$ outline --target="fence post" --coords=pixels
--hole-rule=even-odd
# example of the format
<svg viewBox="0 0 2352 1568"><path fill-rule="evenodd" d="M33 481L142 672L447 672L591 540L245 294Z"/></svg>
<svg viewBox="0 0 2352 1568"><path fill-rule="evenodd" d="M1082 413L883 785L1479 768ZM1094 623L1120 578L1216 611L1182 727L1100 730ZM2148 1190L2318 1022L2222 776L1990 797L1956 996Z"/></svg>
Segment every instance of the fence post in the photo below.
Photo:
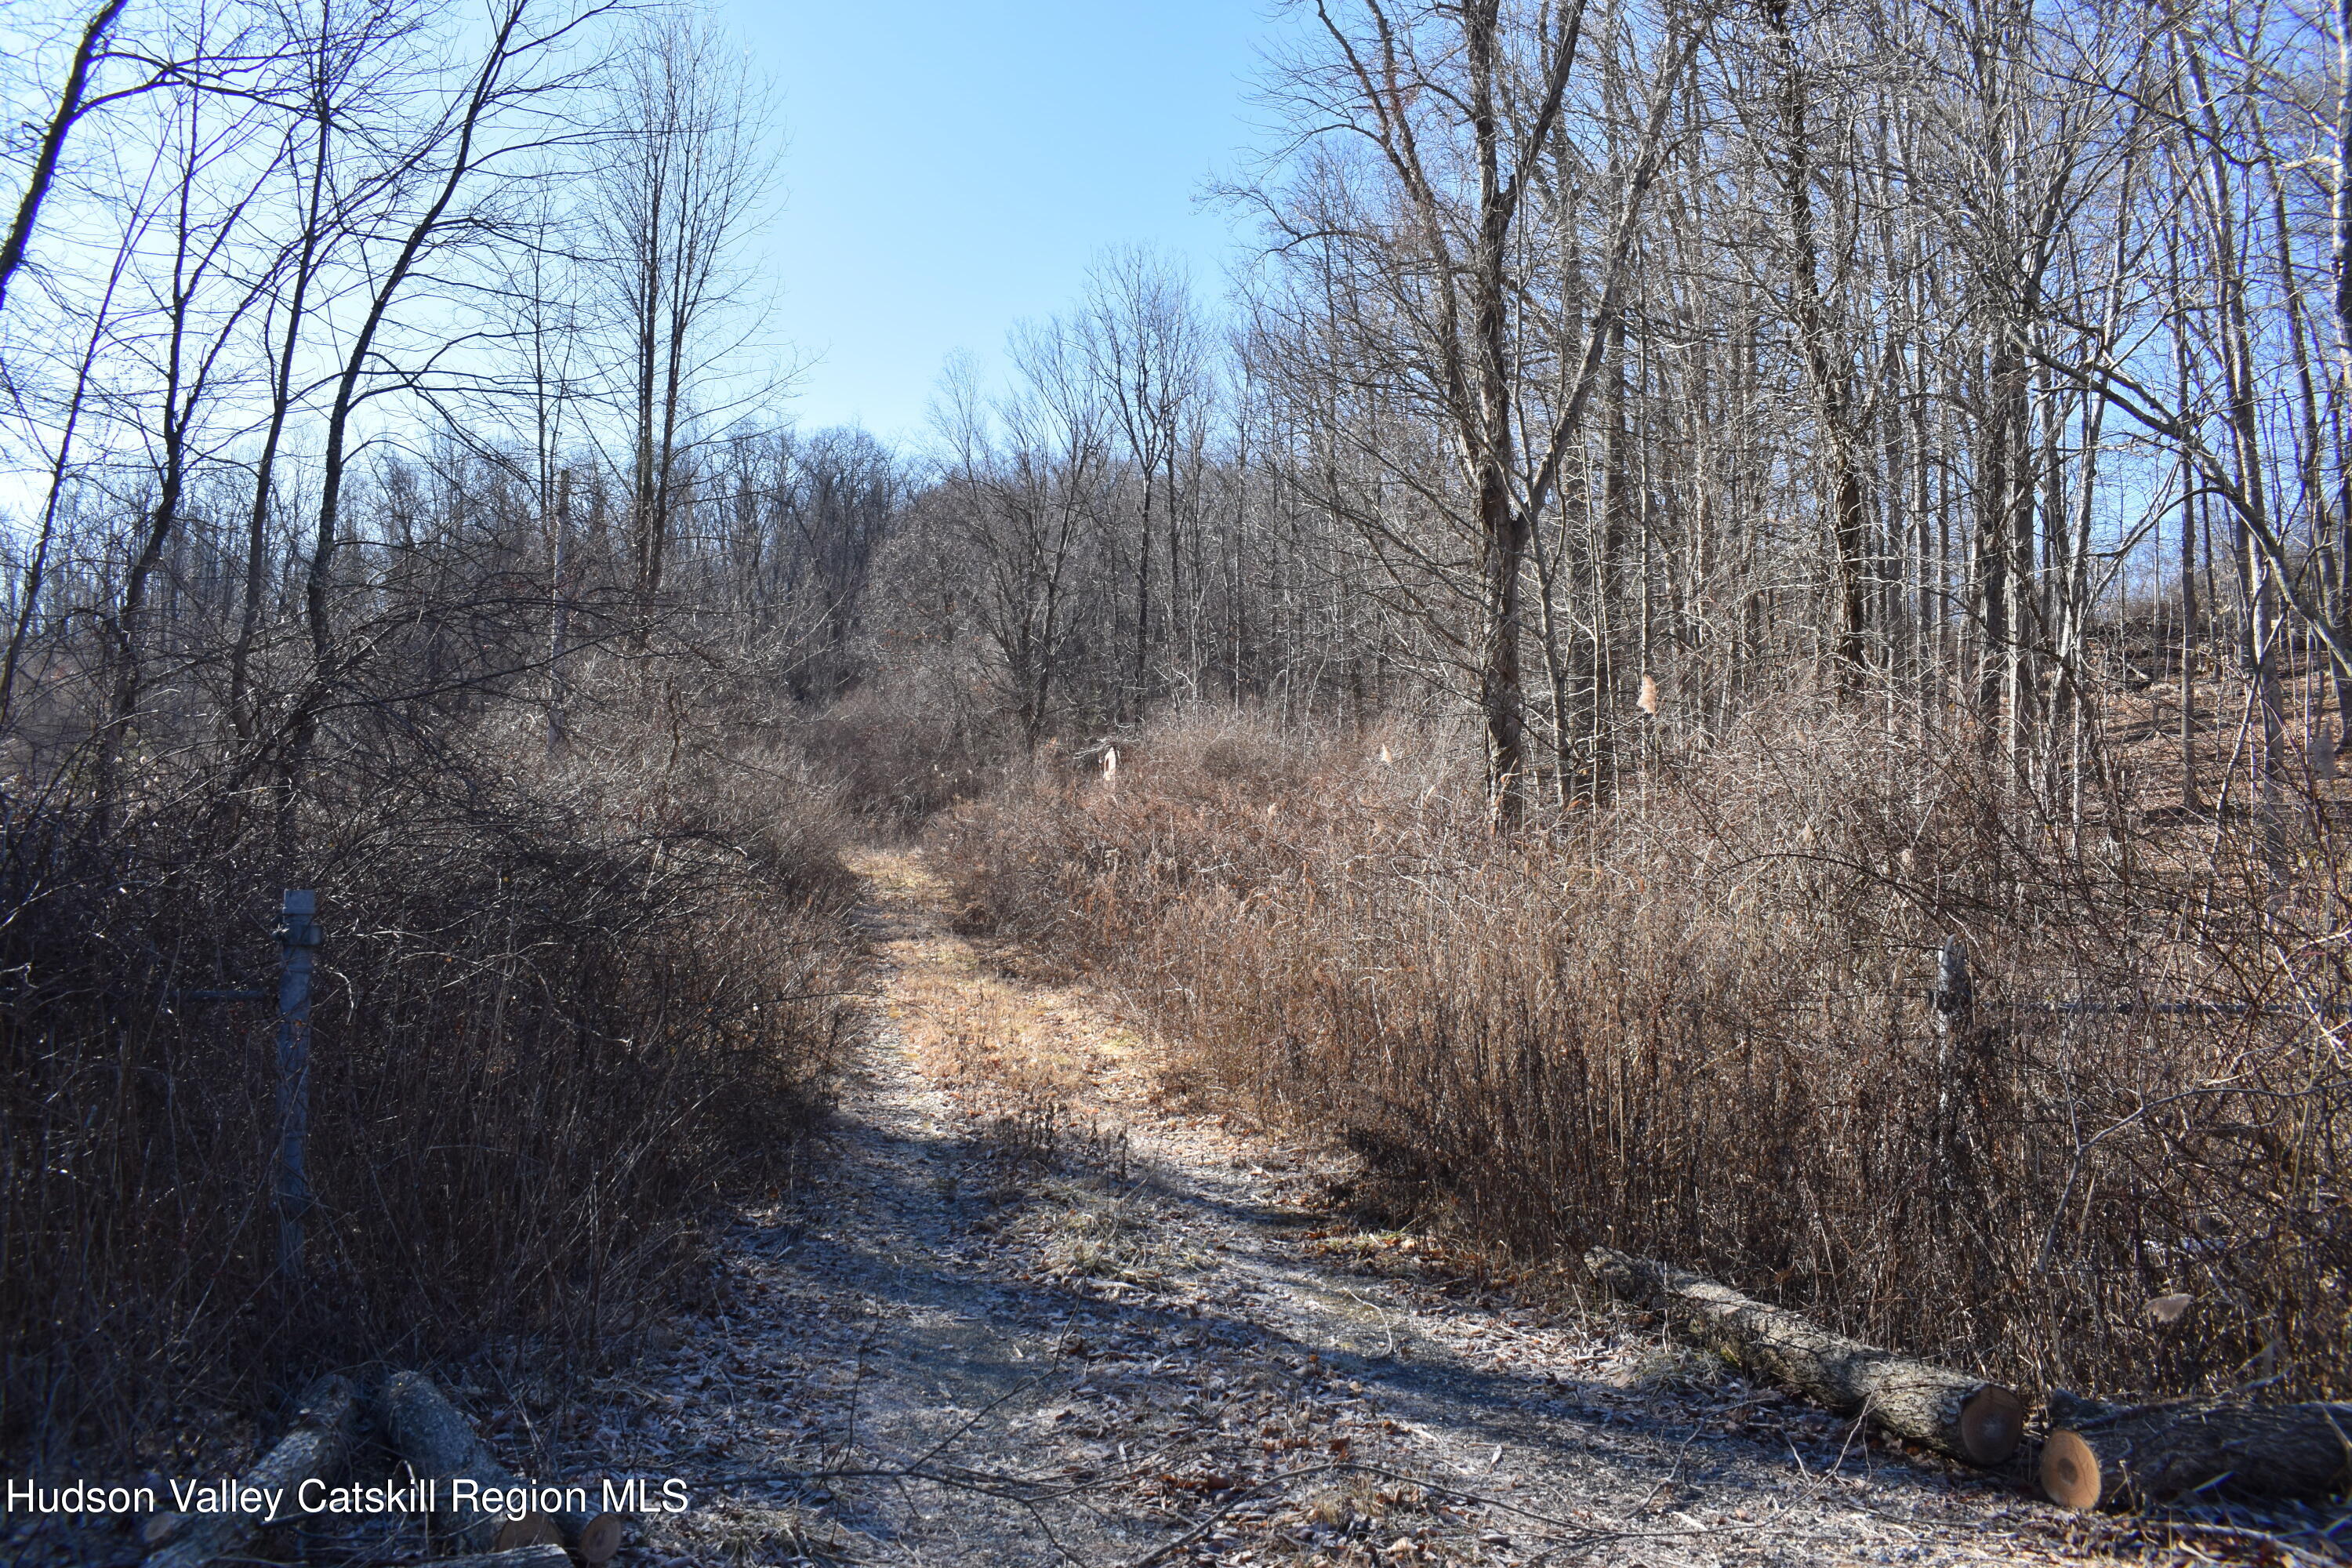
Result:
<svg viewBox="0 0 2352 1568"><path fill-rule="evenodd" d="M1955 1062L1955 1043L1965 1042L1970 1034L1974 995L1966 947L1958 937L1948 938L1938 955L1936 984L1929 995L1937 1042L1936 1070L1937 1105L1932 1150L1934 1186L1947 1192L1957 1185L1960 1136L1957 1122L1964 1102L1956 1079L1965 1060Z"/></svg>
<svg viewBox="0 0 2352 1568"><path fill-rule="evenodd" d="M310 994L314 952L320 940L315 891L289 889L284 894L278 931L283 960L279 990L277 1053L279 1142L275 1192L278 1220L278 1272L289 1286L300 1283L303 1274L303 1221L311 1202L305 1164L309 1097Z"/></svg>

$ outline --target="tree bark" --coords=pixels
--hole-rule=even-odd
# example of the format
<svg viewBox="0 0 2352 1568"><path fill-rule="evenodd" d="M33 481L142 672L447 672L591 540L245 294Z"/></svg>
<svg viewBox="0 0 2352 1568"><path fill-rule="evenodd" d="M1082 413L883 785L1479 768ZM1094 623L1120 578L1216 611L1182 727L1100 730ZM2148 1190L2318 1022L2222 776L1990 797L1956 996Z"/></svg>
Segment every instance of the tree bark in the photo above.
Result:
<svg viewBox="0 0 2352 1568"><path fill-rule="evenodd" d="M2275 1497L2320 1497L2352 1482L2352 1404L2311 1404L2265 1407L2195 1403L2137 1406L2115 1406L2054 1390L2049 1400L2051 1432L2043 1447L2039 1474L2043 1490L2052 1500L2076 1510L2162 1501L2216 1484L2236 1491Z"/></svg>
<svg viewBox="0 0 2352 1568"><path fill-rule="evenodd" d="M421 1478L446 1481L460 1478L474 1480L484 1489L508 1489L522 1484L492 1457L463 1416L448 1404L430 1378L415 1372L400 1372L389 1378L381 1398L388 1441ZM471 1552L492 1552L561 1541L557 1522L549 1515L534 1510L517 1520L477 1510L451 1508L436 1512L435 1527L447 1538Z"/></svg>
<svg viewBox="0 0 2352 1568"><path fill-rule="evenodd" d="M321 89L321 101L312 109L316 136L310 184L279 351L272 374L269 413L255 469L253 501L248 514L244 586L237 638L230 655L228 717L241 743L251 745L260 727L250 694L250 663L260 635L263 596L269 562L268 532L279 447L296 397L295 362L322 239L321 218L328 179L333 111Z"/></svg>
<svg viewBox="0 0 2352 1568"><path fill-rule="evenodd" d="M1597 1247L1586 1253L1587 1268L1618 1293L1658 1306L1676 1332L1842 1415L1865 1415L1892 1433L1974 1465L2000 1465L2013 1453L2022 1435L2023 1403L2013 1390L1983 1379L1832 1334L1797 1313L1752 1300L1713 1280L1665 1264Z"/></svg>
<svg viewBox="0 0 2352 1568"><path fill-rule="evenodd" d="M352 1384L331 1373L313 1382L303 1394L293 1428L241 1479L244 1486L293 1491L308 1479L328 1479L343 1467L355 1423L357 1401ZM147 1568L195 1568L219 1558L236 1556L262 1525L275 1521L245 1512L197 1516L163 1515L150 1524L150 1539L164 1542L147 1561Z"/></svg>
<svg viewBox="0 0 2352 1568"><path fill-rule="evenodd" d="M1470 73L1468 115L1475 142L1478 196L1478 222L1468 281L1473 319L1475 410L1466 450L1472 460L1479 534L1482 617L1479 637L1478 704L1483 722L1490 814L1497 829L1514 830L1524 816L1527 800L1522 689L1520 589L1528 542L1529 515L1513 502L1507 476L1514 458L1510 399L1514 376L1507 335L1506 249L1517 200L1505 196L1496 89L1500 16L1496 0L1462 9L1465 54Z"/></svg>
<svg viewBox="0 0 2352 1568"><path fill-rule="evenodd" d="M2330 233L2332 301L2336 327L2339 376L2352 378L2352 0L2336 0L2337 69ZM2338 426L2336 484L2336 558L2340 589L2335 608L2334 628L2338 638L2352 645L2352 465L2347 465ZM2338 715L2347 737L2352 737L2352 673L2336 660L2332 669Z"/></svg>

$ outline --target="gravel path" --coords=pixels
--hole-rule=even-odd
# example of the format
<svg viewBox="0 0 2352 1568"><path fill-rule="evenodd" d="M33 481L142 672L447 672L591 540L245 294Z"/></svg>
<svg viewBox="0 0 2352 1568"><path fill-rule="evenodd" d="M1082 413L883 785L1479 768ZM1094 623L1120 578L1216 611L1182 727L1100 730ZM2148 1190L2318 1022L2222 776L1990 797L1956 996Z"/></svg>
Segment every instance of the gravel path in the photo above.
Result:
<svg viewBox="0 0 2352 1568"><path fill-rule="evenodd" d="M2021 1475L1989 1478L1888 1449L1879 1438L1677 1354L1628 1319L1515 1302L1423 1239L1359 1229L1325 1198L1339 1163L1266 1133L1158 1105L1139 1040L1099 997L1022 974L1020 952L951 933L942 885L916 856L872 851L856 858L880 962L880 1012L806 1189L744 1213L722 1246L720 1306L675 1328L675 1347L614 1382L599 1439L618 1468L688 1478L695 1508L652 1522L631 1560L659 1568L702 1563L1935 1563L2190 1558L2232 1545L2227 1532L2162 1533L2072 1519L2032 1499Z"/></svg>

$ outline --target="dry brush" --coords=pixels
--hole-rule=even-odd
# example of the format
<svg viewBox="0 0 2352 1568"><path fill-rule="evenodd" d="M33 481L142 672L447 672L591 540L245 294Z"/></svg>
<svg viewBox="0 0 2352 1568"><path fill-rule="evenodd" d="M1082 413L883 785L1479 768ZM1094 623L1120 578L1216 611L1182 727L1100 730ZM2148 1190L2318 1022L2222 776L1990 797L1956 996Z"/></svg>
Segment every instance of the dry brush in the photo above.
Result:
<svg viewBox="0 0 2352 1568"><path fill-rule="evenodd" d="M430 751L392 747L299 804L299 826L325 923L313 1019L308 1283L294 1295L274 1273L272 1007L211 993L276 984L269 921L279 883L261 814L210 791L206 772L156 767L150 806L104 829L62 784L47 797L9 792L0 829L0 1432L34 1457L125 1450L198 1397L236 1407L327 1364L468 1353L499 1336L582 1357L694 1287L697 1217L736 1184L775 1178L823 1092L849 1012L855 946L843 918L850 886L832 851L833 808L787 754L730 754L715 731L650 733L627 717L583 723L578 749L551 760L530 728L493 712L437 735Z"/></svg>
<svg viewBox="0 0 2352 1568"><path fill-rule="evenodd" d="M1116 788L1055 782L963 812L940 831L964 873L971 914L1109 973L1150 1001L1164 1030L1171 1071L1246 1099L1361 1151L1393 1198L1528 1255L1610 1245L1701 1269L1869 1342L1934 1354L2024 1387L2221 1389L2260 1380L2276 1393L2341 1394L2352 1226L2337 1183L2352 1132L2352 1086L2339 1031L2315 999L2342 994L2326 931L2343 914L2326 838L2303 846L2291 886L2273 891L2210 824L2063 836L2036 825L1971 762L1902 772L1831 710L1769 713L1703 756L1661 763L1638 797L1510 840L1488 836L1478 779L1464 766L1375 759L1433 755L1433 742L1400 731L1315 742L1232 720L1171 725L1128 753ZM1971 1023L1938 1031L1927 1001L1939 946L1957 935L1973 950L1979 984Z"/></svg>

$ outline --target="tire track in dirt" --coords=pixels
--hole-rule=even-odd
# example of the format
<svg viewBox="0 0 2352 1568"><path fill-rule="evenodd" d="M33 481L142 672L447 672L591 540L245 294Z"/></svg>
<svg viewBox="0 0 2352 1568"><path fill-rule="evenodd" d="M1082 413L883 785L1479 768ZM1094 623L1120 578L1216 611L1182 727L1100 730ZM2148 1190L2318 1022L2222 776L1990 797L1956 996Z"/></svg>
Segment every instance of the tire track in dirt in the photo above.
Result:
<svg viewBox="0 0 2352 1568"><path fill-rule="evenodd" d="M875 1016L808 1184L742 1210L721 1241L713 1304L672 1324L629 1372L604 1382L596 1445L613 1470L687 1478L692 1510L650 1520L629 1561L653 1568L802 1560L926 1563L2012 1563L2095 1556L2098 1533L2032 1500L2016 1478L1985 1478L1894 1453L1848 1425L1733 1380L1658 1343L1628 1320L1528 1305L1476 1287L1416 1238L1358 1229L1324 1198L1344 1162L1224 1119L1184 1115L1157 1103L1146 1047L1098 994L1032 977L1018 951L954 934L944 884L917 854L871 849L853 857L877 956Z"/></svg>

